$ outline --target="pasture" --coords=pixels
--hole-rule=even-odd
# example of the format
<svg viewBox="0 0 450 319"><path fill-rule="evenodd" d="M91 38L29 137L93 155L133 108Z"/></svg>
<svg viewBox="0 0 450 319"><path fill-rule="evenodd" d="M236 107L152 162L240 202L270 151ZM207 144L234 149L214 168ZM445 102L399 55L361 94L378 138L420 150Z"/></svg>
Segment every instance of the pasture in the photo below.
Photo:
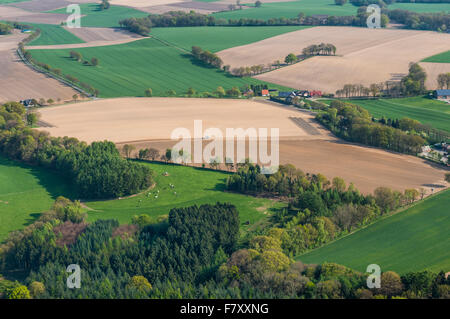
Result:
<svg viewBox="0 0 450 319"><path fill-rule="evenodd" d="M148 165L155 173L156 186L147 192L130 198L106 201L88 202L84 203L91 209L87 211L90 221L113 218L119 220L120 223L129 223L134 215L147 214L153 217L168 214L171 208L222 202L231 203L237 207L241 222L241 229L246 230L264 222L277 208L283 207L284 203L272 200L224 192L226 178L229 174L224 172L204 170L197 168L158 163L142 163ZM250 225L244 225L248 221ZM167 172L168 176L163 175ZM173 189L170 184L174 185Z"/></svg>
<svg viewBox="0 0 450 319"><path fill-rule="evenodd" d="M450 132L450 108L448 104L443 102L421 97L414 97L412 98L389 99L369 100L352 100L351 103L359 105L365 108L374 116L378 118L385 117L387 118L398 119L405 117L411 118L419 121L424 124L428 124L434 128Z"/></svg>
<svg viewBox="0 0 450 319"><path fill-rule="evenodd" d="M329 244L305 254L296 257L296 259L306 263L336 262L360 271L364 272L369 264L379 264L382 271L392 270L401 274L412 271L420 271L426 269L438 272L442 270L447 273L450 269L450 243L448 236L450 232L450 217L448 208L450 207L450 190L445 190L438 194L428 198L403 211L374 223L363 229Z"/></svg>
<svg viewBox="0 0 450 319"><path fill-rule="evenodd" d="M62 195L68 197L74 197L71 188L61 177L49 171L12 161L0 156L0 243L4 240L9 232L20 229L36 220L40 214L50 208L57 196Z"/></svg>
<svg viewBox="0 0 450 319"><path fill-rule="evenodd" d="M348 3L342 6L336 5L333 0L304 0L300 1L267 3L263 1L263 5L259 8L251 8L240 10L221 12L213 14L216 18L234 19L247 18L267 20L271 18L279 18L283 17L288 18L295 18L301 12L307 15L314 15L318 14L323 15L346 16L351 15L355 15L357 11L357 7Z"/></svg>
<svg viewBox="0 0 450 319"><path fill-rule="evenodd" d="M398 9L405 10L422 13L431 12L450 12L450 3L395 3L388 6L388 9L393 10Z"/></svg>
<svg viewBox="0 0 450 319"><path fill-rule="evenodd" d="M235 86L241 87L246 84L256 84L265 82L250 78L239 78L230 76L219 70L205 67L192 60L192 56L185 52L166 45L155 39L148 38L126 44L76 49L76 51L81 53L84 59L89 60L93 57L97 57L101 61L97 67L87 66L75 61L69 57L70 49L46 50L31 50L33 58L62 70L63 74L69 74L76 77L81 81L88 83L100 91L100 97L143 96L146 88L152 88L154 96L164 96L168 90L175 90L178 95L184 95L190 86L199 92L207 91L212 92L219 86L229 89ZM287 89L281 86L270 85L274 88Z"/></svg>

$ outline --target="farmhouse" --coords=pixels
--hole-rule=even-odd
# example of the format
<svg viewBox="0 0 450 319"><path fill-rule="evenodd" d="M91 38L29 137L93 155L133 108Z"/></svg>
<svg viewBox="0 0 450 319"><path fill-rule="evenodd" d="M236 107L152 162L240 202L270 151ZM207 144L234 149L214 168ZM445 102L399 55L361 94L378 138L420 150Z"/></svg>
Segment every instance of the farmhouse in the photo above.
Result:
<svg viewBox="0 0 450 319"><path fill-rule="evenodd" d="M450 89L445 89L441 90L436 90L434 93L434 98L436 98L436 99L450 102Z"/></svg>

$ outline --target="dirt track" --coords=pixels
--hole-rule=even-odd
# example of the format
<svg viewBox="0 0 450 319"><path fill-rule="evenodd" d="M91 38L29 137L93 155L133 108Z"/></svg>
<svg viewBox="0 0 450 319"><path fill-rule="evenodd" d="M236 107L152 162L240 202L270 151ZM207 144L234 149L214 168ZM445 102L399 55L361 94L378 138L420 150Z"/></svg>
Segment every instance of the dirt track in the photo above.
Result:
<svg viewBox="0 0 450 319"><path fill-rule="evenodd" d="M42 119L54 127L44 129L56 136L74 136L87 141L109 139L119 144L128 143L136 144L137 149L152 146L162 151L174 145L175 141L169 139L172 130L182 126L193 132L193 119L203 120L203 130L210 127L225 128L280 127L280 163L292 163L306 172L316 173L321 172L329 178L341 175L348 183L353 181L361 191L367 193L382 185L401 190L412 187L417 188L433 184L445 185L443 178L445 172L443 168L433 166L418 158L345 143L332 136L312 120L312 116L307 112L293 110L282 106L278 107L263 103L241 100L142 98L121 98L95 101L42 109ZM319 131L320 135L315 135L305 127L303 129L290 120L291 116L298 117Z"/></svg>
<svg viewBox="0 0 450 319"><path fill-rule="evenodd" d="M417 62L425 58L450 49L450 34L424 31L375 29L340 27L316 27L309 29L292 32L244 46L229 49L219 52L219 56L228 64L234 67L273 63L277 60L284 61L284 57L290 53L301 54L303 48L312 44L318 44L322 42L334 44L337 48L337 56L324 56L314 57L302 62L281 69L256 76L256 78L290 87L306 89L319 89L329 93L333 93L345 84L359 84L368 85L395 79L400 75L407 74L409 62ZM430 72L429 77L428 87L432 88L437 74Z"/></svg>
<svg viewBox="0 0 450 319"><path fill-rule="evenodd" d="M16 56L17 43L29 34L14 33L13 35L4 36L0 36L0 102L13 100L17 101L23 99L34 98L38 100L41 98L47 99L51 98L56 101L59 98L63 100L70 100L73 95L79 93L68 87L63 85L56 80L34 71L28 67Z"/></svg>

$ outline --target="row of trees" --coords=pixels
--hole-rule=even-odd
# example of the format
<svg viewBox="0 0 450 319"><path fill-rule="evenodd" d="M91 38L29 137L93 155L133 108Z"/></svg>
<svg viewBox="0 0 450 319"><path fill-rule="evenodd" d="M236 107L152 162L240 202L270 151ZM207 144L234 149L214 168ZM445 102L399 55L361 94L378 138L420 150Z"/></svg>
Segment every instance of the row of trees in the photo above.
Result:
<svg viewBox="0 0 450 319"><path fill-rule="evenodd" d="M352 104L339 101L332 101L329 108L316 116L317 120L337 135L344 139L363 144L382 148L409 154L416 154L420 152L423 145L425 145L425 140L420 136L385 125L374 123L368 111L357 105Z"/></svg>
<svg viewBox="0 0 450 319"><path fill-rule="evenodd" d="M203 50L203 49L197 46L192 46L192 50L191 51L194 58L202 62L207 65L211 66L215 68L221 68L223 64L223 62L220 57L213 53L207 50Z"/></svg>
<svg viewBox="0 0 450 319"><path fill-rule="evenodd" d="M147 167L122 159L113 142L95 142L90 145L70 137L59 138L51 137L47 132L43 132L29 128L24 121L27 112L21 103L11 102L0 106L0 153L10 158L52 169L58 172L72 182L81 198L109 198L130 195L147 188L153 184L152 171Z"/></svg>
<svg viewBox="0 0 450 319"><path fill-rule="evenodd" d="M215 18L214 16L201 14L193 12L188 13L177 11L172 11L159 15L152 14L147 17L139 18L130 18L119 21L120 26L130 31L143 35L148 35L152 27L175 27L198 26L271 26L294 25L326 25L359 26L366 26L366 22L368 15L365 7L360 7L356 16L329 16L325 18L320 16L308 16L303 13L299 13L297 17L291 18L279 17L281 18L259 19L250 18L230 19ZM390 20L386 14L382 14L381 24L384 28Z"/></svg>
<svg viewBox="0 0 450 319"><path fill-rule="evenodd" d="M303 55L307 56L320 55L332 55L330 54L336 55L336 48L333 44L327 43L328 44L322 43L318 45L311 45L303 49Z"/></svg>
<svg viewBox="0 0 450 319"><path fill-rule="evenodd" d="M367 87L361 84L345 84L343 88L338 90L335 92L336 96L349 98L354 97L366 97L370 96L374 97L383 95L388 97L409 96L414 96L426 94L426 88L425 84L427 77L425 70L417 63L411 63L409 67L409 71L408 75L402 78L401 81L388 81L381 83L374 83ZM443 87L450 83L450 76L446 74L442 74L438 76L438 84Z"/></svg>

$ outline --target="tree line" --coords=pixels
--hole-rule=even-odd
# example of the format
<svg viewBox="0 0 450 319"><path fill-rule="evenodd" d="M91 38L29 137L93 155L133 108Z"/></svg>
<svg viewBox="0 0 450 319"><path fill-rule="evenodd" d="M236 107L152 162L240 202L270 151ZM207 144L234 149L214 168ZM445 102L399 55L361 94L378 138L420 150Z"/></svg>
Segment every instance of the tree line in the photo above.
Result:
<svg viewBox="0 0 450 319"><path fill-rule="evenodd" d="M343 139L358 143L378 147L403 153L411 154L415 155L421 151L421 147L426 143L425 139L418 135L378 123L374 123L368 111L357 105L340 101L332 101L328 109L318 114L316 118L319 122L329 129L335 134Z"/></svg>
<svg viewBox="0 0 450 319"><path fill-rule="evenodd" d="M207 65L216 68L220 69L222 67L223 63L223 62L220 57L213 53L207 50L203 50L203 49L197 46L192 46L191 52L195 59L202 62Z"/></svg>
<svg viewBox="0 0 450 319"><path fill-rule="evenodd" d="M55 170L70 181L78 191L78 195L83 198L110 198L134 194L149 187L153 184L152 171L147 167L123 159L113 143L108 141L100 142L95 142L89 145L74 138L66 137L52 137L46 132L36 130L29 127L25 124L26 111L22 104L14 102L10 102L0 106L0 153L12 159Z"/></svg>
<svg viewBox="0 0 450 319"><path fill-rule="evenodd" d="M298 25L310 25L315 26L319 25L348 26L366 26L366 22L368 15L365 7L361 7L355 16L328 16L325 18L314 15L308 16L300 11L297 17L291 18L280 17L267 19L268 20L249 18L231 19L215 18L214 16L197 13L192 11L188 13L179 11L172 11L157 15L152 13L148 17L136 18L129 18L119 21L120 26L128 30L145 36L149 34L152 27L176 27L199 26L275 26ZM383 13L381 22L383 28L388 24L389 20L387 15Z"/></svg>

